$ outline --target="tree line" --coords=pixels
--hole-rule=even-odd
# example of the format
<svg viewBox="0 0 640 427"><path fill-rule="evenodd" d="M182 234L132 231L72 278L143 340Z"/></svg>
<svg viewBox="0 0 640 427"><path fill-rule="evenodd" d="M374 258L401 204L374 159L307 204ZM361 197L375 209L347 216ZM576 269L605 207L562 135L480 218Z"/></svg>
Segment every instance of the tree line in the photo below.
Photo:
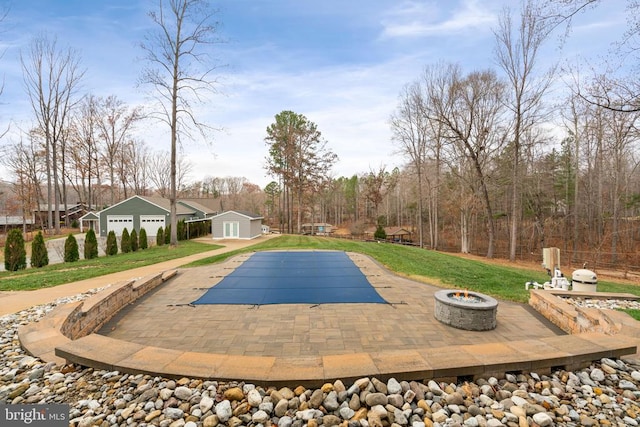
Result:
<svg viewBox="0 0 640 427"><path fill-rule="evenodd" d="M308 221L346 224L356 236L377 225L410 227L415 244L426 247L510 258L539 258L541 247L558 246L567 254L566 260L614 265L640 266L638 257L640 182L638 178L638 121L640 92L634 72L626 76L597 72L584 76L574 66L540 61L543 47L579 14L599 5L598 1L571 1L564 2L524 1L517 12L506 8L499 18L495 34L494 61L497 67L467 71L457 64L437 62L426 66L422 74L402 88L397 106L390 117L394 145L405 165L388 172L385 166L349 177L317 179L306 193L308 203L299 203L292 209ZM277 144L275 154L271 127L265 139L273 161L267 169L280 179L265 188L269 217L288 231L292 204L284 184L288 166ZM631 26L625 43L632 43L637 32L638 5L629 4ZM636 50L627 44L627 57Z"/></svg>

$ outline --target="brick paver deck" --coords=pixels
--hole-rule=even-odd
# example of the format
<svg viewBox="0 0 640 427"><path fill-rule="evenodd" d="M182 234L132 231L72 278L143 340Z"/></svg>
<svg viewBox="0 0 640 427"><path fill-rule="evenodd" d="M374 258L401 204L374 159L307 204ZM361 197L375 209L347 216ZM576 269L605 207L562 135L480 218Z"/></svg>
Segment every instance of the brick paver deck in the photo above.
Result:
<svg viewBox="0 0 640 427"><path fill-rule="evenodd" d="M260 305L189 305L250 255L241 255L221 264L189 269L180 269L176 276L122 311L96 333L72 341L55 330L70 311L63 306L56 309L53 318L25 326L19 338L39 356L61 362L65 360L98 368L176 377L187 376L205 378L244 380L259 383L282 384L319 384L339 378L347 380L368 376L422 379L477 376L522 371L548 372L553 367L575 368L602 357L617 357L636 353L637 334L611 336L600 333L565 334L527 305L499 301L496 329L489 331L462 331L440 323L433 316L433 294L440 288L393 274L368 257L360 254L349 254L388 304ZM0 303L18 298L8 294ZM157 271L168 266L155 266Z"/></svg>

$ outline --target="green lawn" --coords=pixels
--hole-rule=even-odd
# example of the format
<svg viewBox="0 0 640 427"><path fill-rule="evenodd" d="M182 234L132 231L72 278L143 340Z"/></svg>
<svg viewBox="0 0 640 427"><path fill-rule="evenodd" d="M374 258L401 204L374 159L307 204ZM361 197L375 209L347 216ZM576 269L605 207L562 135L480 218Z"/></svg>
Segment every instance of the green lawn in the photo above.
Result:
<svg viewBox="0 0 640 427"><path fill-rule="evenodd" d="M91 278L144 266L220 248L222 246L190 241L181 241L176 249L168 246L153 246L145 250L112 256L105 256L90 260L82 260L72 263L53 264L39 269L31 268L14 272L0 271L0 291L17 290L30 290L53 286Z"/></svg>
<svg viewBox="0 0 640 427"><path fill-rule="evenodd" d="M284 235L264 241L243 249L222 254L191 263L184 267L194 267L219 262L241 253L264 250L281 249L327 249L362 253L370 256L390 270L415 279L445 287L467 289L487 294L503 300L528 302L529 292L523 286L528 281L534 280L541 283L549 279L544 271L528 270L459 257L454 255L402 245L344 240L332 238L290 235ZM0 290L28 290L53 286L135 268L219 248L219 246L189 241L184 241L175 249L170 249L166 246L150 248L144 251L70 263L50 265L41 269L28 269L16 272L0 272ZM598 290L605 292L622 292L640 295L640 286L610 282L598 281Z"/></svg>
<svg viewBox="0 0 640 427"><path fill-rule="evenodd" d="M527 303L530 291L525 290L524 284L528 281L534 280L542 283L548 280L547 274L541 269L537 271L501 266L439 252L401 245L344 240L321 237L283 235L255 245L248 248L211 257L192 263L186 266L200 266L218 262L240 253L262 250L279 249L329 249L363 253L375 259L391 271L441 286L467 289L487 294L500 299ZM609 292L625 292L640 295L640 287L610 282L598 282L598 290Z"/></svg>

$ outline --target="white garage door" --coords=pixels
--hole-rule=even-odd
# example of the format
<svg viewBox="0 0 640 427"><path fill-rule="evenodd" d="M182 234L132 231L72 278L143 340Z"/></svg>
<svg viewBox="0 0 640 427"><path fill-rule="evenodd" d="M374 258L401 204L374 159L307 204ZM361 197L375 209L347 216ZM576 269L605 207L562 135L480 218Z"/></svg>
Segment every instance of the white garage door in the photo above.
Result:
<svg viewBox="0 0 640 427"><path fill-rule="evenodd" d="M159 227L165 227L165 215L141 215L140 220L141 228L144 228L148 236L155 236Z"/></svg>
<svg viewBox="0 0 640 427"><path fill-rule="evenodd" d="M127 229L130 234L133 229L133 215L107 215L107 232L114 231L117 236L121 236L124 228L128 228Z"/></svg>

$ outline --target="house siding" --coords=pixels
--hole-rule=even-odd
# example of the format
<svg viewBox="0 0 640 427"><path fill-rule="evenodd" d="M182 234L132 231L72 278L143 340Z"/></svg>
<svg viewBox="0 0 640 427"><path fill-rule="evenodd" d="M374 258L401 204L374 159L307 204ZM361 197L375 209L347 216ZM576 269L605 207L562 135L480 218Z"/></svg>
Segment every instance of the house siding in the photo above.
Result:
<svg viewBox="0 0 640 427"><path fill-rule="evenodd" d="M139 198L132 198L124 202L104 210L99 213L100 232L100 236L107 237L107 217L111 215L133 215L133 226L138 233L140 229L140 215L165 215L167 224L169 221L169 217L167 212L163 209ZM148 236L155 236L157 230L146 230Z"/></svg>
<svg viewBox="0 0 640 427"><path fill-rule="evenodd" d="M258 237L262 235L262 222L261 218L256 220L250 220L250 235L248 238L252 239Z"/></svg>
<svg viewBox="0 0 640 427"><path fill-rule="evenodd" d="M239 239L252 239L260 236L262 231L262 218L252 219L233 211L229 211L212 218L212 235L214 239L220 239L224 238L224 222L239 222Z"/></svg>

